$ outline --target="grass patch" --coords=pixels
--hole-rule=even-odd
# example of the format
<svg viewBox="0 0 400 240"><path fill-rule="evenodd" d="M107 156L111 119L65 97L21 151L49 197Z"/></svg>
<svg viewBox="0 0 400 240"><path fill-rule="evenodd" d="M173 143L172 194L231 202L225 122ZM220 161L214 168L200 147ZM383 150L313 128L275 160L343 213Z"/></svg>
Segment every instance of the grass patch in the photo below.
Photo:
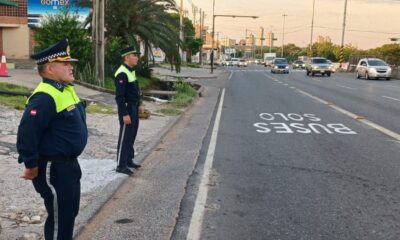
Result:
<svg viewBox="0 0 400 240"><path fill-rule="evenodd" d="M27 97L23 96L14 96L6 94L0 94L0 104L3 105L10 107L15 109L22 110L25 108L25 104L27 99ZM0 83L0 90L6 91L10 91L24 93L29 93L31 92L28 88L12 84L6 83Z"/></svg>
<svg viewBox="0 0 400 240"><path fill-rule="evenodd" d="M90 103L86 108L86 112L90 114L90 113L94 113L111 114L117 114L117 110L111 106L100 103Z"/></svg>
<svg viewBox="0 0 400 240"><path fill-rule="evenodd" d="M179 109L171 108L165 108L163 109L157 110L156 113L160 113L164 115L171 116L176 116L181 114L181 111Z"/></svg>
<svg viewBox="0 0 400 240"><path fill-rule="evenodd" d="M189 83L180 81L176 83L175 87L176 95L172 98L171 103L176 106L179 107L186 107L192 103L197 97L198 96L197 91L193 89Z"/></svg>

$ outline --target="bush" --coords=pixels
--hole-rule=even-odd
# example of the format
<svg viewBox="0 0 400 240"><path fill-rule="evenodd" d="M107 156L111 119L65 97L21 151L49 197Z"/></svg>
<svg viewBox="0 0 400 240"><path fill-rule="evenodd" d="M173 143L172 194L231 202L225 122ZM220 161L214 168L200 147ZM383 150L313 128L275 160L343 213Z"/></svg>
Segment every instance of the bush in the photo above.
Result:
<svg viewBox="0 0 400 240"><path fill-rule="evenodd" d="M192 103L195 98L196 100L197 94L197 92L193 89L189 83L181 81L180 81L175 84L175 87L176 95L172 98L171 103L179 107L185 107Z"/></svg>

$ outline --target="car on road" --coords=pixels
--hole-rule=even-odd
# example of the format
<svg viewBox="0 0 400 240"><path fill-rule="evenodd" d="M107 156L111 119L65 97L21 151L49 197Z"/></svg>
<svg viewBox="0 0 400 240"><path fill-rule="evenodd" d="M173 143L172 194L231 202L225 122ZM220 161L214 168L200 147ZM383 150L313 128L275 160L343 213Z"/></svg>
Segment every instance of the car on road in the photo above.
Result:
<svg viewBox="0 0 400 240"><path fill-rule="evenodd" d="M305 69L305 62L304 62L300 60L297 60L292 63L292 68L295 69Z"/></svg>
<svg viewBox="0 0 400 240"><path fill-rule="evenodd" d="M286 58L276 58L272 61L271 66L271 73L289 73L289 65Z"/></svg>
<svg viewBox="0 0 400 240"><path fill-rule="evenodd" d="M238 67L247 67L247 63L245 59L240 59L239 58Z"/></svg>
<svg viewBox="0 0 400 240"><path fill-rule="evenodd" d="M327 59L322 57L313 57L308 60L306 64L306 75L308 76L311 74L313 77L316 74L320 74L323 76L327 75L329 78L332 72L331 65Z"/></svg>
<svg viewBox="0 0 400 240"><path fill-rule="evenodd" d="M358 79L362 77L365 77L365 79L369 79L373 78L377 79L381 78L385 78L386 80L390 80L391 78L391 74L392 70L391 67L389 67L387 63L380 59L376 58L362 58L364 59L360 59L358 64L356 68L356 76Z"/></svg>
<svg viewBox="0 0 400 240"><path fill-rule="evenodd" d="M232 65L230 66L238 66L239 64L239 58L232 58L231 61Z"/></svg>

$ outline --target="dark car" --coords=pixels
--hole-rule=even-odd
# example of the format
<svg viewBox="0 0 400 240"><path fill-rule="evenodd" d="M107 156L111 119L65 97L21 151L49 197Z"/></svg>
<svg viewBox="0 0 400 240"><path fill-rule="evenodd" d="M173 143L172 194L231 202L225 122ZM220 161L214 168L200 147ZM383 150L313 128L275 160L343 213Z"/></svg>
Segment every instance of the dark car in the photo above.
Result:
<svg viewBox="0 0 400 240"><path fill-rule="evenodd" d="M272 63L271 66L271 73L289 73L289 66L287 60L284 58L275 58Z"/></svg>

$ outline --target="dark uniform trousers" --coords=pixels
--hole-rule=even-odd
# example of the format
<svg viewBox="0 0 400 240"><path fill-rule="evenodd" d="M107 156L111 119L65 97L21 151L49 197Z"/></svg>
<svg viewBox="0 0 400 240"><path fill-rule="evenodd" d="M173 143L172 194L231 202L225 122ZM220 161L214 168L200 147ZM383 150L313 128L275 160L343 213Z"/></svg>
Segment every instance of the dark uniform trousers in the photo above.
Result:
<svg viewBox="0 0 400 240"><path fill-rule="evenodd" d="M137 135L139 124L139 119L138 108L137 104L127 103L127 111L131 119L132 123L126 126L123 121L123 116L119 116L120 127L118 143L117 158L117 168L126 168L128 164L132 164L134 156L134 148L133 146Z"/></svg>
<svg viewBox="0 0 400 240"><path fill-rule="evenodd" d="M65 159L55 158L57 159L47 158L45 160L41 159L38 161L39 175L32 181L35 189L41 196L44 200L45 207L48 213L48 218L46 219L44 232L45 232L45 240L72 240L74 224L75 219L78 214L80 202L80 180L82 173L78 162L76 158Z"/></svg>

